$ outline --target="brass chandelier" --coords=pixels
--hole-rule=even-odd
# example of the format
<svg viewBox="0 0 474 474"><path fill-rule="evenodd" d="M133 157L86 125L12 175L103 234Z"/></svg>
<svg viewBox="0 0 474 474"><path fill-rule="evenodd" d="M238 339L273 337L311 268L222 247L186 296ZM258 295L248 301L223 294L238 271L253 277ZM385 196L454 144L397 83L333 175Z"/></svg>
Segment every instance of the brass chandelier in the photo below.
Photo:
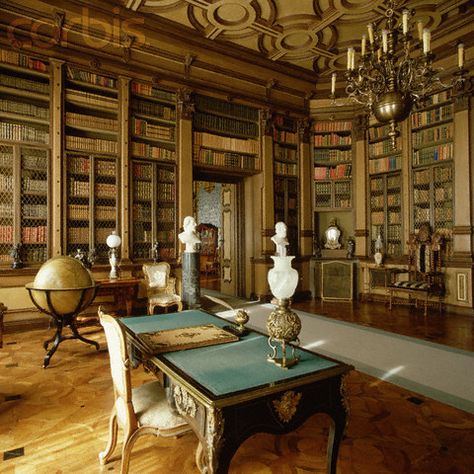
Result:
<svg viewBox="0 0 474 474"><path fill-rule="evenodd" d="M392 147L396 148L396 138L400 135L398 123L407 118L415 104L419 103L429 94L439 89L449 87L439 79L440 70L433 67L434 55L431 51L431 32L418 20L417 25L417 37L412 36L409 29L410 20L414 17L414 10L405 9L400 13L395 10L396 1L388 0L385 16L368 25L367 35L362 35L359 62L355 65L355 49L351 47L347 50L346 92L349 98L367 107L379 122L389 124L389 135ZM458 43L458 68L451 86L459 86L465 80L464 76L467 71L464 67L464 44ZM332 94L334 97L335 72L332 78Z"/></svg>

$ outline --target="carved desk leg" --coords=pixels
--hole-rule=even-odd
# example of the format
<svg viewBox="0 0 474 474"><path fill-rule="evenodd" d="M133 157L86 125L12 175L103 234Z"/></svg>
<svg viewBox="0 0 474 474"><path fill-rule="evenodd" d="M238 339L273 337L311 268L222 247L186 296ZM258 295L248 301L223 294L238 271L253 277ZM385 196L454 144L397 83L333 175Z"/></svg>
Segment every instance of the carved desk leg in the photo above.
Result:
<svg viewBox="0 0 474 474"><path fill-rule="evenodd" d="M349 411L349 404L346 390L345 379L346 376L343 376L340 381L339 390L339 398L335 402L331 415L331 425L328 439L327 456L327 472L331 474L336 474L336 468L340 444L347 426Z"/></svg>

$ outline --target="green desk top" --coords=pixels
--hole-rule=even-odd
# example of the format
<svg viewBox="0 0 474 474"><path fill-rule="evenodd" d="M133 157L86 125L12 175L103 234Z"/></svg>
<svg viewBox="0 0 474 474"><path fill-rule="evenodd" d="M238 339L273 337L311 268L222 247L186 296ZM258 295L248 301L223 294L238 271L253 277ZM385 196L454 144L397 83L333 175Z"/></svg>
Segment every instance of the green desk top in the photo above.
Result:
<svg viewBox="0 0 474 474"><path fill-rule="evenodd" d="M297 351L301 361L295 366L289 369L283 369L267 361L267 355L271 353L267 337L257 333L253 332L236 342L166 353L160 356L171 363L216 396L223 396L310 374L340 365L335 361L329 360L312 353L304 351ZM181 312L159 315L121 318L121 322L135 334L211 323L221 327L230 324L227 321L202 311L190 310Z"/></svg>

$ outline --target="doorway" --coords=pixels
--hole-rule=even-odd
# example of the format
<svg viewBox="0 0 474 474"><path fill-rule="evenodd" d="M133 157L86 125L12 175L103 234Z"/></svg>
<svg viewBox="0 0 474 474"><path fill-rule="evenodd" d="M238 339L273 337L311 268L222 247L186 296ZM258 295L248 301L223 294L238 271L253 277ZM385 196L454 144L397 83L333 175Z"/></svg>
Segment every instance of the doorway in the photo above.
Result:
<svg viewBox="0 0 474 474"><path fill-rule="evenodd" d="M239 262L242 262L242 248L241 241L243 233L243 223L239 217L240 213L239 205L242 189L241 183L231 183L215 178L208 180L202 179L193 181L193 200L194 214L198 223L198 229L201 235L200 276L201 289L212 290L229 296L238 296L242 293L243 283L242 276L243 272Z"/></svg>

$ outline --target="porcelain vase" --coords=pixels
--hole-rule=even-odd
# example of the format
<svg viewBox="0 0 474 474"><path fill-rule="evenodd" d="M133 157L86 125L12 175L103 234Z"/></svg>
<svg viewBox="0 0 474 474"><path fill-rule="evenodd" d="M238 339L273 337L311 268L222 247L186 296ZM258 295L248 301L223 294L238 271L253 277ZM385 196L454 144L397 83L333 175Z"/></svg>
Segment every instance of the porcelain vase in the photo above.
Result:
<svg viewBox="0 0 474 474"><path fill-rule="evenodd" d="M299 278L297 270L291 267L291 263L295 256L272 256L274 263L274 267L269 270L267 278L272 294L279 300L291 298L295 291Z"/></svg>

